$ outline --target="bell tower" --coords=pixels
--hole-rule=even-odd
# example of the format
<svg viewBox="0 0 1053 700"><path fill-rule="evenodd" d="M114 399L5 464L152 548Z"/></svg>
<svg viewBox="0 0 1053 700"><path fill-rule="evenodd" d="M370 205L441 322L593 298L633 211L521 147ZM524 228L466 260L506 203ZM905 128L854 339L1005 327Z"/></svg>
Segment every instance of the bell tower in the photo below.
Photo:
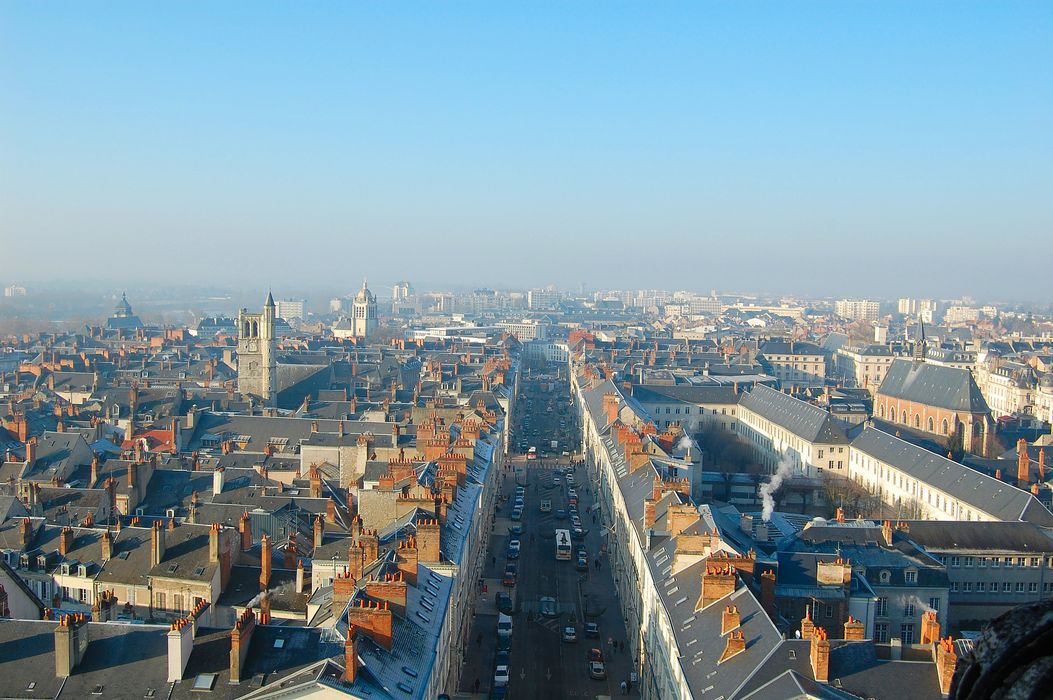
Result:
<svg viewBox="0 0 1053 700"><path fill-rule="evenodd" d="M240 310L238 320L239 335L238 342L238 393L260 396L266 405L274 405L276 397L276 338L275 329L276 309L273 297L269 292L262 313L249 313L244 308Z"/></svg>

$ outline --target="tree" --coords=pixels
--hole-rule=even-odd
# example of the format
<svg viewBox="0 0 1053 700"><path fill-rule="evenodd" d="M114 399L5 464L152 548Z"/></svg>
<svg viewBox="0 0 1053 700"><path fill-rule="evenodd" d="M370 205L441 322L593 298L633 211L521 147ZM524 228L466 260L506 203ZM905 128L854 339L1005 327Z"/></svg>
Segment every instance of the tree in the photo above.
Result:
<svg viewBox="0 0 1053 700"><path fill-rule="evenodd" d="M964 457L965 452L963 431L959 423L948 437L946 441L946 445L948 458L956 462L961 462Z"/></svg>

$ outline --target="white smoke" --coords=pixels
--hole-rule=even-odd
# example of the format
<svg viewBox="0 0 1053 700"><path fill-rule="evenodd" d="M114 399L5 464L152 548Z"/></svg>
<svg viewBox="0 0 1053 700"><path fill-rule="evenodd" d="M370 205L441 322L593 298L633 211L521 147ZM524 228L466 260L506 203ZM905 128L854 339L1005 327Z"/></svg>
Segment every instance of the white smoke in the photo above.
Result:
<svg viewBox="0 0 1053 700"><path fill-rule="evenodd" d="M759 490L763 501L763 507L762 520L766 522L769 521L774 510L775 506L773 495L781 486L784 480L793 474L793 463L788 454L783 456L778 464L776 471L768 482L762 485Z"/></svg>
<svg viewBox="0 0 1053 700"><path fill-rule="evenodd" d="M692 440L688 436L684 435L678 442L676 446L677 449L686 451L690 449L692 445Z"/></svg>

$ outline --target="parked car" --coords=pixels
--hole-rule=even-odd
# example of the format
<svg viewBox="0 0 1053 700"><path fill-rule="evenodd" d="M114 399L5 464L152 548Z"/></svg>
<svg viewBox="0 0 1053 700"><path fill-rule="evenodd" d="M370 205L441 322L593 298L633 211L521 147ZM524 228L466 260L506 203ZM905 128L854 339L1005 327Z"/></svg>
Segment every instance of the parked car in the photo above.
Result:
<svg viewBox="0 0 1053 700"><path fill-rule="evenodd" d="M598 680L602 680L606 679L606 671L602 653L600 649L594 648L589 650L587 664L590 678Z"/></svg>
<svg viewBox="0 0 1053 700"><path fill-rule="evenodd" d="M508 684L510 674L508 665L498 665L495 670L494 681L495 686L503 686Z"/></svg>
<svg viewBox="0 0 1053 700"><path fill-rule="evenodd" d="M585 531L579 526L571 527L571 535L573 539L583 539L585 535Z"/></svg>
<svg viewBox="0 0 1053 700"><path fill-rule="evenodd" d="M575 643L577 640L577 632L575 627L571 626L567 626L563 628L562 637L562 641L566 643Z"/></svg>
<svg viewBox="0 0 1053 700"><path fill-rule="evenodd" d="M540 512L551 512L552 508L552 503L550 499L540 500Z"/></svg>
<svg viewBox="0 0 1053 700"><path fill-rule="evenodd" d="M567 516L567 512L563 509L557 509L556 514L556 519L560 520L564 520Z"/></svg>
<svg viewBox="0 0 1053 700"><path fill-rule="evenodd" d="M599 627L597 623L591 622L587 622L584 626L584 633L586 637L595 638L599 638Z"/></svg>
<svg viewBox="0 0 1053 700"><path fill-rule="evenodd" d="M509 542L508 547L508 559L518 559L520 554L521 546L520 540L514 539Z"/></svg>
<svg viewBox="0 0 1053 700"><path fill-rule="evenodd" d="M512 525L508 527L510 534L517 535L517 536L522 534L523 529L521 523L517 523Z"/></svg>
<svg viewBox="0 0 1053 700"><path fill-rule="evenodd" d="M499 612L510 615L514 610L514 603L510 594L500 590L496 595L496 606Z"/></svg>
<svg viewBox="0 0 1053 700"><path fill-rule="evenodd" d="M577 559L575 566L576 570L581 571L588 571L588 563L587 558L579 556Z"/></svg>
<svg viewBox="0 0 1053 700"><path fill-rule="evenodd" d="M497 629L499 638L502 637L511 637L513 626L512 618L505 614L499 614Z"/></svg>
<svg viewBox="0 0 1053 700"><path fill-rule="evenodd" d="M520 506L520 508L514 508L511 515L511 520L516 521L522 521L523 510Z"/></svg>

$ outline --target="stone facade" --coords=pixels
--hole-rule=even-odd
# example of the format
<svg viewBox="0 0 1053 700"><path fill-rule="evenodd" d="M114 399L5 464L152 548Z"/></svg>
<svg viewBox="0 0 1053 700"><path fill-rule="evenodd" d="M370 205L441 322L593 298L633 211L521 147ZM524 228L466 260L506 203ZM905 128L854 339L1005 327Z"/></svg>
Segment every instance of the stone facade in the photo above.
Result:
<svg viewBox="0 0 1053 700"><path fill-rule="evenodd" d="M275 329L276 307L272 296L269 293L261 314L249 314L244 308L239 312L238 325L239 332L238 343L238 389L240 393L258 396L268 404L273 404L277 394L276 334Z"/></svg>

